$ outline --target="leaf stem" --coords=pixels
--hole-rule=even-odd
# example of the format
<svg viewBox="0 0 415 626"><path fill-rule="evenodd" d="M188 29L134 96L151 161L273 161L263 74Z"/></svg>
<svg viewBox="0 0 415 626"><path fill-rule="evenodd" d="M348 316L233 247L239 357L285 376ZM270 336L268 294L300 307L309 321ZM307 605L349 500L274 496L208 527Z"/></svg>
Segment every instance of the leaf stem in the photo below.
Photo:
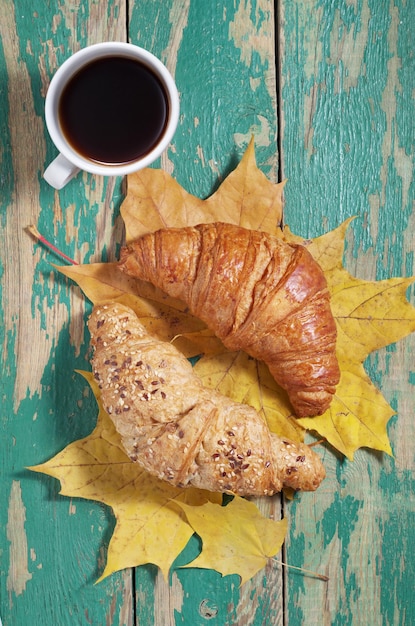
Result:
<svg viewBox="0 0 415 626"><path fill-rule="evenodd" d="M320 445L326 442L326 439L321 439L319 440L318 440L308 444L308 447L312 448L318 445Z"/></svg>
<svg viewBox="0 0 415 626"><path fill-rule="evenodd" d="M79 265L76 261L72 259L60 250L44 237L33 224L27 227L27 231L37 239L41 243L45 246L63 259L70 264L75 265Z"/></svg>
<svg viewBox="0 0 415 626"><path fill-rule="evenodd" d="M295 566L284 562L275 558L271 559L282 566L302 572L306 574L308 574L321 580L326 582L329 581L329 577L322 574L320 574L311 570Z"/></svg>

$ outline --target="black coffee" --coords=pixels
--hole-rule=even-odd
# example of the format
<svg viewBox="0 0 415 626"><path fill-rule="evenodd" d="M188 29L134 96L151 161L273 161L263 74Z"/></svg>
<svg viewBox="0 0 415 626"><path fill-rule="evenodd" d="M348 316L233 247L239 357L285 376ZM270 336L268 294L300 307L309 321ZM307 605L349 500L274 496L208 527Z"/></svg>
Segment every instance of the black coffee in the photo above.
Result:
<svg viewBox="0 0 415 626"><path fill-rule="evenodd" d="M149 153L157 143L165 129L169 112L167 95L160 81L148 67L135 59L119 56L101 58L90 62L79 70L70 80L62 92L59 102L59 118L63 134L75 150L85 158L104 164L119 164L131 162Z"/></svg>

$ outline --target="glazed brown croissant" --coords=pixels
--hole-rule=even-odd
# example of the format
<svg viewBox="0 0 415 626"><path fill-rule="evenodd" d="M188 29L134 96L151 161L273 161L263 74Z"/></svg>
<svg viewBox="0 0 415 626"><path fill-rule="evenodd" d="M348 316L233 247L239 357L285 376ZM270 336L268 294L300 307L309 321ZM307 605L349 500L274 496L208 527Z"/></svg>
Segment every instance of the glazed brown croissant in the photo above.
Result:
<svg viewBox="0 0 415 626"><path fill-rule="evenodd" d="M273 377L287 393L297 416L311 416L321 414L328 408L339 379L339 370L336 354L336 326L330 309L329 294L323 271L304 246L289 244L269 234L223 223L213 223L178 229L164 229L145 235L122 250L120 268L128 274L152 283L170 295L186 302L191 312L205 322L230 350L242 350L267 364Z"/></svg>
<svg viewBox="0 0 415 626"><path fill-rule="evenodd" d="M307 445L284 440L271 433L259 415L252 407L236 403L215 391L204 387L186 358L171 344L152 338L146 331L132 310L118 302L95 306L89 321L89 326L94 353L92 361L94 376L100 388L103 405L113 421L129 457L151 473L175 486L184 487L192 486L216 492L227 492L243 495L271 495L286 486L303 490L315 490L326 474L318 455Z"/></svg>

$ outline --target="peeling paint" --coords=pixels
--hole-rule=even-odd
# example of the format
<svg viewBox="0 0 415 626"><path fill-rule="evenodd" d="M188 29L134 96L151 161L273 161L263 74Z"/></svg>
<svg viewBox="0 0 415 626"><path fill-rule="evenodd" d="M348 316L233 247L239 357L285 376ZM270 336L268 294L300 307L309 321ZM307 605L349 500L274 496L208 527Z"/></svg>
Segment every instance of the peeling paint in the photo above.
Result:
<svg viewBox="0 0 415 626"><path fill-rule="evenodd" d="M187 25L190 6L190 0L181 0L173 3L170 11L169 18L169 23L176 26L171 29L168 44L162 55L162 59L172 75L175 79L178 52L183 37L183 33ZM161 156L161 166L167 173L173 174L174 166L168 155L167 149Z"/></svg>
<svg viewBox="0 0 415 626"><path fill-rule="evenodd" d="M185 29L188 23L188 19L190 7L190 0L178 0L180 1L173 2L169 16L169 23L175 27L171 29L168 45L161 57L174 78L176 73L177 57L178 53Z"/></svg>
<svg viewBox="0 0 415 626"><path fill-rule="evenodd" d="M270 4L268 0L259 0L256 2L241 0L234 16L234 20L229 23L229 38L233 41L235 46L240 49L241 59L249 68L252 65L254 52L258 54L263 65L273 56L274 34L272 14L270 10ZM253 22L256 26L256 33L253 29Z"/></svg>
<svg viewBox="0 0 415 626"><path fill-rule="evenodd" d="M274 131L270 124L269 120L263 116L258 115L258 124L252 125L247 133L235 133L234 136L235 143L241 148L246 148L252 136L255 136L255 146L261 146L268 147L271 143L273 139L272 134Z"/></svg>
<svg viewBox="0 0 415 626"><path fill-rule="evenodd" d="M371 14L369 4L363 3L357 20L353 10L353 21L348 25L346 16L341 14L340 10L336 10L332 29L332 33L330 49L330 61L337 69L337 79L335 83L339 88L348 92L352 87L356 87L359 79L364 75L364 54L366 49L369 29L368 27ZM341 67L341 77L338 73Z"/></svg>
<svg viewBox="0 0 415 626"><path fill-rule="evenodd" d="M155 623L169 625L174 623L174 619L173 617L176 610L179 614L181 612L184 599L184 591L181 583L176 573L173 573L170 588L168 582L164 579L160 569L157 575L157 579L155 587L154 607Z"/></svg>
<svg viewBox="0 0 415 626"><path fill-rule="evenodd" d="M132 606L133 598L131 580L132 574L131 570L127 570L122 572L123 591L123 601L119 613L119 619L118 624L121 626L133 626L133 615ZM112 620L109 624L109 626L114 626L112 625L116 623Z"/></svg>
<svg viewBox="0 0 415 626"><path fill-rule="evenodd" d="M199 144L197 147L197 155L201 162L202 162L202 166L205 167L205 159L203 149Z"/></svg>
<svg viewBox="0 0 415 626"><path fill-rule="evenodd" d="M13 595L19 596L25 591L27 582L32 578L32 574L28 571L28 550L27 539L25 531L26 511L22 498L21 486L19 481L13 481L10 493L8 511L8 519L6 532L8 541L10 542L9 553L9 569L7 579L7 589L9 593L10 605L13 606Z"/></svg>
<svg viewBox="0 0 415 626"><path fill-rule="evenodd" d="M391 155L394 159L394 166L401 181L402 185L402 202L403 208L407 206L409 194L409 190L412 182L413 172L413 154L406 154L405 150L399 147L399 142L397 136L396 113L397 111L397 94L402 93L402 86L399 79L399 71L401 67L401 60L398 55L397 47L399 19L399 12L397 7L393 7L390 12L391 14L391 21L388 33L388 41L390 56L388 63L387 81L382 96L381 107L386 116L386 129L382 149L383 159L382 176L383 186L382 203L386 203L386 186L388 179L388 165Z"/></svg>

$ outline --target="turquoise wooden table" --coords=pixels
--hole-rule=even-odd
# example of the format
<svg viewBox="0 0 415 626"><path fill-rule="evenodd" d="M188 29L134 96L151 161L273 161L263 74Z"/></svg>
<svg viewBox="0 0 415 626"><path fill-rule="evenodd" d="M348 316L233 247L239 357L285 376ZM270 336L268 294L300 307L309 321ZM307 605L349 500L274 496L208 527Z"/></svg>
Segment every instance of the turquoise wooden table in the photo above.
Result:
<svg viewBox="0 0 415 626"><path fill-rule="evenodd" d="M57 274L50 263L60 262L25 232L30 223L62 250L81 263L116 259L123 234L119 211L124 195L123 181L81 174L58 193L46 184L41 175L56 153L44 126L44 98L53 73L72 52L88 44L108 40L132 41L148 49L165 62L176 79L181 99L180 123L173 142L156 166L167 170L192 194L207 198L238 162L254 133L258 166L274 181L285 179L285 222L304 238L318 236L356 214L348 233L345 263L351 273L372 280L414 274L414 238L415 64L413 32L414 0L222 0L51 0L47 2L1 0L0 41L0 109L1 399L0 614L3 626L146 625L226 626L332 625L410 626L415 623L415 377L413 336L369 357L365 367L397 414L388 425L394 458L360 449L353 463L322 449L328 476L320 490L289 503L276 496L260 505L264 513L289 516L290 530L282 553L285 562L329 576L328 583L270 561L266 568L240 589L237 576L223 577L210 570L174 570L167 583L152 564L117 573L94 585L105 564L107 546L115 523L110 509L98 503L59 496L59 481L24 469L47 460L70 442L91 432L96 418L96 403L75 369L89 369L85 320L90 308L77 287Z"/></svg>

